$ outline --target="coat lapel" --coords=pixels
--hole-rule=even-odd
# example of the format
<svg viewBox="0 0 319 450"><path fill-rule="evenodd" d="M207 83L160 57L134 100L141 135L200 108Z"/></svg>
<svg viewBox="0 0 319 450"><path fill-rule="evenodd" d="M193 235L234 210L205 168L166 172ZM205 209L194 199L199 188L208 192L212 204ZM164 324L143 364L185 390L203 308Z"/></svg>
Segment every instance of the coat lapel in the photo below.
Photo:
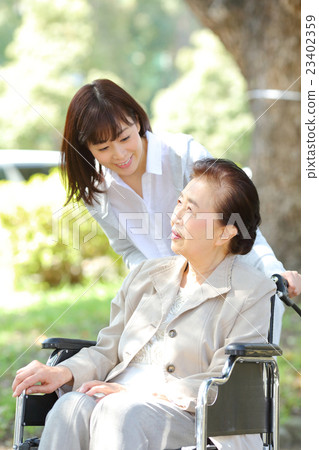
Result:
<svg viewBox="0 0 319 450"><path fill-rule="evenodd" d="M179 314L196 307L208 299L219 297L223 300L231 288L231 278L232 268L236 255L229 255L223 260L203 284L198 286L191 295L190 298L181 309ZM180 287L181 278L186 267L187 262L184 257L180 256L170 258L172 259L159 270L157 265L155 270L149 272L150 278L153 283L154 287L161 299L162 309L162 315L167 314L172 302L176 297Z"/></svg>
<svg viewBox="0 0 319 450"><path fill-rule="evenodd" d="M231 279L232 269L236 255L228 255L217 267L202 285L201 285L203 297L205 299L220 296L224 298L227 293L231 288Z"/></svg>
<svg viewBox="0 0 319 450"><path fill-rule="evenodd" d="M166 260L165 264L161 268L157 264L155 268L150 270L149 273L150 279L153 284L155 290L160 299L162 312L162 316L165 316L168 312L172 302L176 297L180 287L182 276L187 264L187 262L185 258L181 256L174 256Z"/></svg>

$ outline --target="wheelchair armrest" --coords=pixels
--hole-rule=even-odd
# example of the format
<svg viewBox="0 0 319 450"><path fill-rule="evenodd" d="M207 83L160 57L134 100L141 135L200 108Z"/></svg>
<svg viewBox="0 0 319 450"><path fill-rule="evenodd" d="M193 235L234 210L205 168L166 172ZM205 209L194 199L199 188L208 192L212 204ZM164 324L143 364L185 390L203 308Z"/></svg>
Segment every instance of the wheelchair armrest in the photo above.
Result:
<svg viewBox="0 0 319 450"><path fill-rule="evenodd" d="M95 341L84 340L78 339L56 338L48 338L42 342L42 349L49 349L53 350L53 351L48 360L46 365L54 366L71 357L78 353L82 348L86 347L90 347L96 345Z"/></svg>
<svg viewBox="0 0 319 450"><path fill-rule="evenodd" d="M96 341L84 340L78 339L56 338L47 338L49 339L45 339L42 343L42 348L45 349L68 350L79 350L84 347L90 347L96 345Z"/></svg>
<svg viewBox="0 0 319 450"><path fill-rule="evenodd" d="M278 345L266 343L232 343L227 346L225 350L225 354L232 356L260 357L264 357L281 356L282 354L282 350Z"/></svg>

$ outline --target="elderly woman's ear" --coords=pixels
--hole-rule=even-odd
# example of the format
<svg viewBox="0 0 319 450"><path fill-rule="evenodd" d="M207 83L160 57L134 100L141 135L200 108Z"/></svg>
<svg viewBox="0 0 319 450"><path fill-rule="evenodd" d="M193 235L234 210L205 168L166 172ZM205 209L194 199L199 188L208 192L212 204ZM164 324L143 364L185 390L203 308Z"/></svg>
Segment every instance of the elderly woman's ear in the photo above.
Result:
<svg viewBox="0 0 319 450"><path fill-rule="evenodd" d="M218 243L218 245L225 245L229 243L232 238L238 234L238 230L235 225L229 224L222 228L220 237Z"/></svg>

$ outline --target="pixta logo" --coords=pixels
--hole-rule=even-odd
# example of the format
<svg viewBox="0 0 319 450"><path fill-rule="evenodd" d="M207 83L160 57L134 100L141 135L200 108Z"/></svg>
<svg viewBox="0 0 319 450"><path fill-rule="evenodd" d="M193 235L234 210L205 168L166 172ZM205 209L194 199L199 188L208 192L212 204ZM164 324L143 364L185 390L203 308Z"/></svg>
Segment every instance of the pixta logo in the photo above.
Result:
<svg viewBox="0 0 319 450"><path fill-rule="evenodd" d="M64 245L72 247L79 250L81 246L97 235L97 223L94 218L95 212L89 213L85 206L76 204L70 204L54 212L52 218L52 230L53 240L57 242L61 241Z"/></svg>

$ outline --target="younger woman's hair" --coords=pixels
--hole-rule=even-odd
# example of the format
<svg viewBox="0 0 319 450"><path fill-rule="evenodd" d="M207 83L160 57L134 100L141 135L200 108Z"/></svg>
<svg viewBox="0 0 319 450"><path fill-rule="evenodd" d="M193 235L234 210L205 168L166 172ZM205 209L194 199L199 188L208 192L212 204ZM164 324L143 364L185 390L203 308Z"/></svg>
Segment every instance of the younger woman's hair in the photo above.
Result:
<svg viewBox="0 0 319 450"><path fill-rule="evenodd" d="M151 131L149 119L143 108L123 89L112 81L105 79L101 79L85 85L75 94L69 106L66 118L63 141L61 146L62 158L61 170L63 179L67 189L67 204L73 199L77 201L83 199L87 204L92 205L98 193L105 192L97 186L103 181L102 168L100 164L96 164L95 159L89 149L87 144L95 144L109 140L116 140L121 130L121 122L128 125L139 124L140 128L139 135L144 138L146 131Z"/></svg>
<svg viewBox="0 0 319 450"><path fill-rule="evenodd" d="M215 212L222 213L221 225L233 224L237 229L238 233L231 239L229 247L230 253L237 254L246 254L252 249L256 236L256 232L261 220L259 206L259 198L256 187L246 173L233 162L229 160L223 159L206 158L201 160L196 161L193 167L193 173L192 178L204 177L210 183L212 183L212 193L215 210Z"/></svg>

